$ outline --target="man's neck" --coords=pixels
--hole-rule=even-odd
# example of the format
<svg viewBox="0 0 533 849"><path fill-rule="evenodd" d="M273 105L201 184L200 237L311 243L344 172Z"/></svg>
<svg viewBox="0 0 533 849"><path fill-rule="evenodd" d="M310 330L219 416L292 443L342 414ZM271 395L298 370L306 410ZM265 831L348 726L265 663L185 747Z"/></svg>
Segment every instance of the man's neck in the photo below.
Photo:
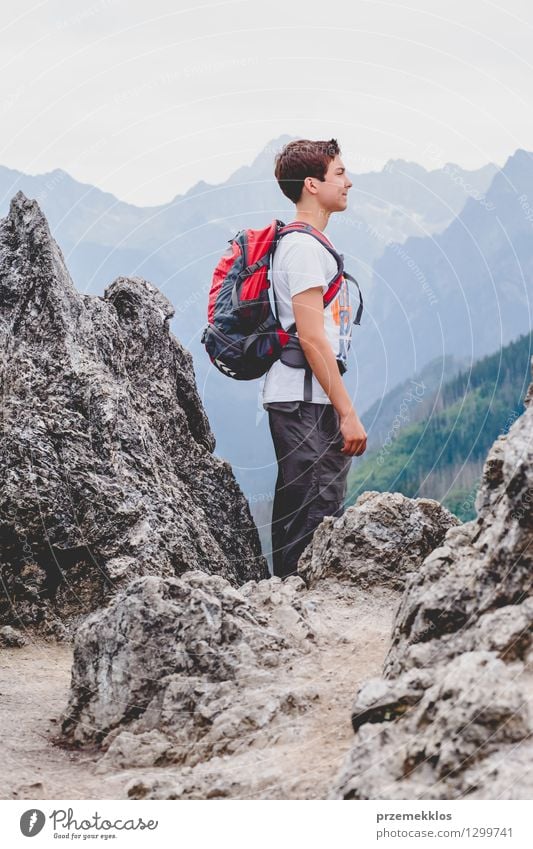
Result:
<svg viewBox="0 0 533 849"><path fill-rule="evenodd" d="M307 210L300 208L296 205L295 220L299 221L303 221L310 224L317 229L323 232L326 228L329 220L330 212L325 210Z"/></svg>

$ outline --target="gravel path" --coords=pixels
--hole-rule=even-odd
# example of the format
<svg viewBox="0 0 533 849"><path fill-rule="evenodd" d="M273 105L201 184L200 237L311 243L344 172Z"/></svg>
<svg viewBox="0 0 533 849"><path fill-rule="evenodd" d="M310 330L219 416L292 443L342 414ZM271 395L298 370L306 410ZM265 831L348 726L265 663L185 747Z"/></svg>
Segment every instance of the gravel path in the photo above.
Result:
<svg viewBox="0 0 533 849"><path fill-rule="evenodd" d="M240 786L247 786L245 798L280 799L326 799L353 736L350 721L350 710L357 685L367 678L379 674L389 643L390 630L399 595L382 589L369 593L334 582L321 585L309 594L319 601L316 624L323 630L316 650L309 654L295 672L298 678L320 683L320 698L303 714L290 718L286 727L276 730L270 745L257 747L252 744L246 751L205 764L207 785L211 766L217 778L238 774ZM125 787L132 778L142 780L158 778L163 786L179 779L179 768L130 769L101 774L94 771L101 752L64 749L53 741L59 728L60 716L67 703L73 649L68 645L33 641L22 648L0 649L0 720L2 731L2 763L0 769L0 799L128 799Z"/></svg>

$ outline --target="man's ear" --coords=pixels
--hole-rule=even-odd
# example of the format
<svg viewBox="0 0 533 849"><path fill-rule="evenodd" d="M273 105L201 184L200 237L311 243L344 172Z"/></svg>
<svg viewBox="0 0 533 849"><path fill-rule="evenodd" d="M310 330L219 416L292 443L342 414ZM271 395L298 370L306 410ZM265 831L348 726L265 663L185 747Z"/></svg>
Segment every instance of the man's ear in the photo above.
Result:
<svg viewBox="0 0 533 849"><path fill-rule="evenodd" d="M323 287L319 285L308 289L292 297L292 303L298 337L301 343L308 340L312 341L324 335L324 317L323 294Z"/></svg>
<svg viewBox="0 0 533 849"><path fill-rule="evenodd" d="M316 193L316 188L313 183L314 179L314 178L310 177L306 177L304 180L304 184L308 191L312 194Z"/></svg>

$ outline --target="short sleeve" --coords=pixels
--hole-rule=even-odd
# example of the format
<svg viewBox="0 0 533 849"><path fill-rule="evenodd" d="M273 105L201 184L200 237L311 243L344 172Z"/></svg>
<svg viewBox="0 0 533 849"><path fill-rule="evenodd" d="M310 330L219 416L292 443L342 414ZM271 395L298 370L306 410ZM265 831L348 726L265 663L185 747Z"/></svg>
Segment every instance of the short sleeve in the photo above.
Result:
<svg viewBox="0 0 533 849"><path fill-rule="evenodd" d="M291 297L307 289L321 285L325 291L328 285L326 262L327 258L323 248L315 238L307 234L298 234L298 239L293 241L287 248L283 258L283 270L286 274Z"/></svg>

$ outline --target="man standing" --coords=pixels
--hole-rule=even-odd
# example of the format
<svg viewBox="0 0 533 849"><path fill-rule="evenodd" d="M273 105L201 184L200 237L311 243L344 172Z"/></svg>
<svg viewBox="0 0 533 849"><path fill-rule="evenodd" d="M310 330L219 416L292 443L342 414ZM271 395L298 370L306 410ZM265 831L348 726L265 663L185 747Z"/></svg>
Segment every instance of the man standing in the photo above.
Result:
<svg viewBox="0 0 533 849"><path fill-rule="evenodd" d="M367 436L342 380L339 362L345 363L351 339L352 313L348 284L344 279L335 298L324 309L323 296L337 271L336 259L312 234L294 231L282 237L272 260L272 286L278 309L279 320L285 330L295 322L299 342L312 373L311 387L304 386L305 371L276 360L267 373L263 387L263 406L267 410L278 466L272 517L272 550L274 574L283 578L296 573L298 559L325 515L342 515L351 457L365 453ZM275 175L282 191L296 206L295 220L309 224L324 233L331 213L347 209L347 196L352 184L347 175L336 139L328 141L301 140L288 143L276 157Z"/></svg>

